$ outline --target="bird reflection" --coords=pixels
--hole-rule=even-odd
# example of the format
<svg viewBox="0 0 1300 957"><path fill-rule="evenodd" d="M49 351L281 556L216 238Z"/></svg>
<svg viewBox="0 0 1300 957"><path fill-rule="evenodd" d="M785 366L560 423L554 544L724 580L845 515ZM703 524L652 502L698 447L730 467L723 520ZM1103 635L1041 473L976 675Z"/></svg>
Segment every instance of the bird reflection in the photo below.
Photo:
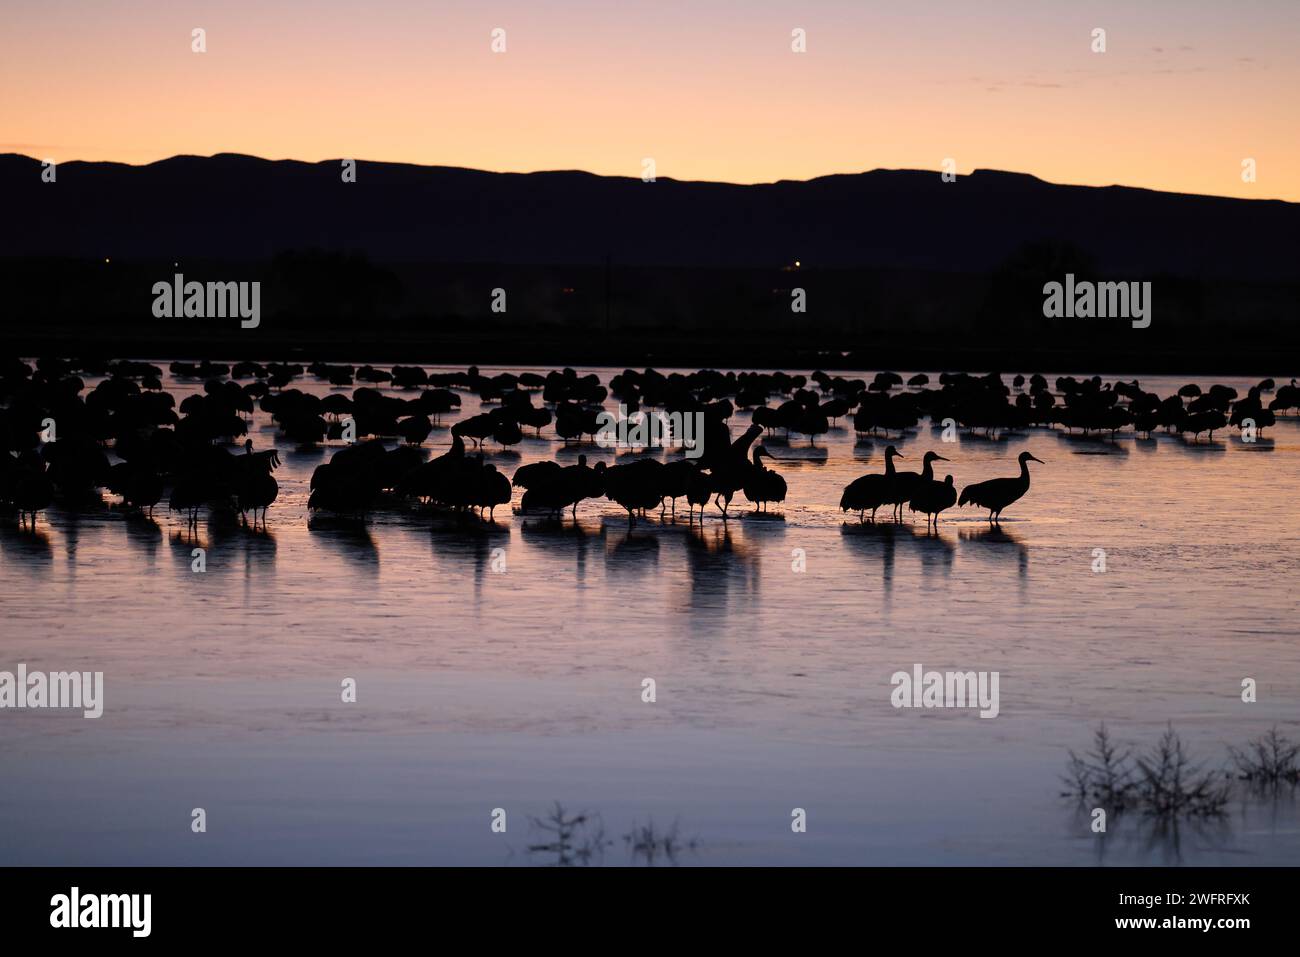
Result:
<svg viewBox="0 0 1300 957"><path fill-rule="evenodd" d="M1221 454L1227 451L1226 443L1216 439L1200 440L1183 434L1178 445L1181 449L1190 453L1213 454Z"/></svg>
<svg viewBox="0 0 1300 957"><path fill-rule="evenodd" d="M606 564L607 574L613 577L641 577L657 566L660 546L658 534L624 526L619 522L620 531L610 531L607 535Z"/></svg>
<svg viewBox="0 0 1300 957"><path fill-rule="evenodd" d="M78 565L77 556L81 530L81 513L74 509L63 514L64 522L58 527L62 535L68 569L69 582L75 582Z"/></svg>
<svg viewBox="0 0 1300 957"><path fill-rule="evenodd" d="M1238 436L1231 440L1235 448L1242 451L1249 451L1272 452L1275 448L1274 440L1271 438L1256 437L1254 441L1247 442Z"/></svg>
<svg viewBox="0 0 1300 957"><path fill-rule="evenodd" d="M124 523L128 544L142 553L151 567L156 561L158 547L162 540L162 531L158 522L142 512L128 512L124 519Z"/></svg>
<svg viewBox="0 0 1300 957"><path fill-rule="evenodd" d="M346 559L356 567L370 574L377 574L379 566L379 553L370 529L367 525L353 521L333 519L328 517L313 517L308 523L308 529L313 539Z"/></svg>
<svg viewBox="0 0 1300 957"><path fill-rule="evenodd" d="M481 521L475 516L466 515L444 516L435 519L429 533L429 541L433 560L438 570L438 578L462 581L467 568L471 574L473 603L476 611L481 610L485 584L493 574L505 574L509 569L508 550L511 538L509 529L490 521Z"/></svg>
<svg viewBox="0 0 1300 957"><path fill-rule="evenodd" d="M274 577L277 551L276 536L267 528L256 529L248 528L241 534L231 536L229 546L237 559L242 558L245 586L245 599L247 604L252 598L251 589L255 583Z"/></svg>
<svg viewBox="0 0 1300 957"><path fill-rule="evenodd" d="M972 528L965 528L958 530L961 541L971 546L979 546L968 551L971 555L999 560L1014 558L1017 563L1019 574L1022 579L1027 578L1029 563L1029 549L1021 540L1003 526L979 526Z"/></svg>
<svg viewBox="0 0 1300 957"><path fill-rule="evenodd" d="M886 603L890 597L894 580L895 565L899 547L918 555L923 573L938 570L947 576L951 571L956 543L942 532L923 531L909 524L888 523L864 524L853 521L841 524L841 539L856 558L859 565L869 569L879 562Z"/></svg>
<svg viewBox="0 0 1300 957"><path fill-rule="evenodd" d="M504 571L508 566L504 563L507 559L506 547L509 542L509 533L503 530L485 526L481 532L465 543L464 553L472 569L473 575L475 607L480 609L486 577L496 571Z"/></svg>
<svg viewBox="0 0 1300 957"><path fill-rule="evenodd" d="M757 552L745 539L739 538L727 524L716 523L688 528L683 539L690 581L690 605L693 611L703 611L715 614L726 611L733 585L739 585L747 603L757 594L760 580ZM713 620L712 614L696 619L697 626L708 627ZM763 526L783 530L782 526Z"/></svg>
<svg viewBox="0 0 1300 957"><path fill-rule="evenodd" d="M17 559L19 568L26 566L34 570L46 571L52 563L53 555L50 536L44 527L39 526L34 529L25 529L6 523L0 523L0 545L6 554Z"/></svg>
<svg viewBox="0 0 1300 957"><path fill-rule="evenodd" d="M194 573L194 562L198 560L194 553L195 549L203 549L205 554L209 546L208 538L195 527L187 527L183 529L175 527L168 537L168 543L178 568L186 575ZM204 560L204 569L206 572L206 554Z"/></svg>
<svg viewBox="0 0 1300 957"><path fill-rule="evenodd" d="M1102 455L1116 455L1127 456L1129 452L1126 446L1122 445L1108 434L1088 434L1064 432L1055 433L1058 443L1068 447L1071 452L1077 454Z"/></svg>
<svg viewBox="0 0 1300 957"><path fill-rule="evenodd" d="M570 522L543 517L519 522L518 527L522 540L531 547L543 548L550 556L564 554L571 550L574 556L576 581L580 584L585 582L588 559L594 547L598 545L603 553L607 536L605 525L600 520L586 519Z"/></svg>
<svg viewBox="0 0 1300 957"><path fill-rule="evenodd" d="M206 547L207 541L205 536L196 527L186 526L172 526L169 536L169 543L176 548Z"/></svg>
<svg viewBox="0 0 1300 957"><path fill-rule="evenodd" d="M757 546L779 542L785 537L787 529L787 521L784 513L772 512L744 512L741 517L745 541L753 543Z"/></svg>
<svg viewBox="0 0 1300 957"><path fill-rule="evenodd" d="M937 529L931 529L927 526L924 532L919 533L912 529L914 545L919 554L923 572L939 571L946 576L951 573L956 547L956 540Z"/></svg>

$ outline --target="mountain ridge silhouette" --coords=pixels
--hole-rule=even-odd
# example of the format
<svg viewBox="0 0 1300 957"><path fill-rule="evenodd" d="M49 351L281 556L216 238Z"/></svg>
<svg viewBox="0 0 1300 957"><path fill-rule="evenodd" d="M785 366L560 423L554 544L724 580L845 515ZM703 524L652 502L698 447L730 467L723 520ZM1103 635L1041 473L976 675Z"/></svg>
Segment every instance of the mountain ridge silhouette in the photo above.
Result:
<svg viewBox="0 0 1300 957"><path fill-rule="evenodd" d="M1300 261L1300 204L1274 199L1247 199L1164 192L1138 187L1057 185L1026 173L979 169L944 183L936 171L882 169L756 184L606 176L573 169L517 173L358 160L356 184L341 182L341 161L271 160L244 154L180 155L141 165L91 161L60 162L55 183L42 183L40 159L0 153L0 191L12 228L0 231L0 257L262 260L284 250L309 248L362 254L377 262L556 264L725 268L780 267L800 260L805 267L989 273L1034 241L1069 244L1082 252L1106 278L1151 278L1162 275L1249 281L1295 281Z"/></svg>

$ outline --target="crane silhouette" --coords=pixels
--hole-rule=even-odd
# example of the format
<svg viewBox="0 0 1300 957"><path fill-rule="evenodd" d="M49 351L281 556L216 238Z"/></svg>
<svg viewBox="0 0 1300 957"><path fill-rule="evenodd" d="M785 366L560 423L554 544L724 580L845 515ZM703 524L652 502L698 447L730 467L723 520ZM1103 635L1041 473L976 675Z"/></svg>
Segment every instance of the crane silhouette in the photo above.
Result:
<svg viewBox="0 0 1300 957"><path fill-rule="evenodd" d="M1020 471L1019 476L993 479L967 486L962 490L958 505L963 506L969 503L989 509L989 524L998 524L1003 510L1024 496L1030 487L1030 475L1027 462L1032 461L1044 464L1026 450L1019 455Z"/></svg>
<svg viewBox="0 0 1300 957"><path fill-rule="evenodd" d="M755 504L755 513L761 509L765 512L768 502L783 502L787 493L787 483L779 473L762 465L761 456L772 457L764 445L753 448L751 466L744 480L742 490L746 499Z"/></svg>
<svg viewBox="0 0 1300 957"><path fill-rule="evenodd" d="M903 457L892 444L885 449L885 470L883 474L875 473L862 476L850 483L843 491L840 503L841 511L859 511L860 522L864 521L866 509L871 509L871 520L874 524L876 510L889 499L896 471L893 462L894 457Z"/></svg>
<svg viewBox="0 0 1300 957"><path fill-rule="evenodd" d="M957 499L957 493L953 483L953 476L948 474L943 482L932 479L923 482L914 490L909 503L909 509L914 512L921 512L927 516L927 528L932 521L937 533L939 513L953 506Z"/></svg>
<svg viewBox="0 0 1300 957"><path fill-rule="evenodd" d="M886 503L893 504L897 521L902 521L902 506L910 500L916 489L933 480L933 462L937 460L949 461L934 451L927 451L923 459L923 471L919 473L909 471L895 473L888 489Z"/></svg>

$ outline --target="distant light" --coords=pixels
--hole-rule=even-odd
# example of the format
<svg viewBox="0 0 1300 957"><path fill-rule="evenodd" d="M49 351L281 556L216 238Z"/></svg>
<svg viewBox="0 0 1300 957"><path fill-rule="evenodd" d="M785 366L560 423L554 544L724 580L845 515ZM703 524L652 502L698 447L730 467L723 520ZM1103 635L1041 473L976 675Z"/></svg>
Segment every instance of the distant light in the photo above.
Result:
<svg viewBox="0 0 1300 957"><path fill-rule="evenodd" d="M106 257L104 260L105 265L106 264L110 263L110 259Z"/></svg>
<svg viewBox="0 0 1300 957"><path fill-rule="evenodd" d="M800 268L801 266L801 261L797 260L796 260L794 264L796 268Z"/></svg>

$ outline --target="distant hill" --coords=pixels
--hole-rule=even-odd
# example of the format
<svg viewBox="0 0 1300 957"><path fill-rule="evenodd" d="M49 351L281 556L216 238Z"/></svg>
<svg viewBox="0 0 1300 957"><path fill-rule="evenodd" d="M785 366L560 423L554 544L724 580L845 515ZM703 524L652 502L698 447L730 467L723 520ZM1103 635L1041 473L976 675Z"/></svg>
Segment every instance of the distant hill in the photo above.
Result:
<svg viewBox="0 0 1300 957"><path fill-rule="evenodd" d="M1080 249L1104 272L1147 278L1155 274L1238 279L1296 279L1300 262L1300 204L1163 193L1134 188L1061 186L1021 174L979 170L946 184L935 171L883 170L757 185L605 177L579 172L506 173L359 161L357 183L342 183L340 162L270 161L244 155L180 156L142 166L79 162L60 164L55 185L42 183L38 159L0 154L0 188L7 228L0 230L0 256L251 259L302 247L361 252L376 262L592 264L705 267L772 267L800 260L808 266L982 272L997 268L1029 240L1062 240Z"/></svg>
<svg viewBox="0 0 1300 957"><path fill-rule="evenodd" d="M567 171L514 174L360 161L355 184L342 182L340 162L271 161L242 155L182 156L142 166L78 162L59 164L56 183L43 183L38 159L0 154L0 347L30 352L90 349L116 354L291 352L356 358L504 360L788 364L798 355L910 367L1037 367L1090 373L1104 368L1266 372L1291 376L1300 364L1300 204L1163 193L1135 188L1058 186L1024 174L979 170L946 184L936 171L883 170L757 185L622 178ZM157 319L151 314L152 285L177 271L188 279L261 281L263 320L255 331L213 321ZM1043 318L1043 284L1072 272L1081 279L1152 281L1152 327ZM509 292L506 314L489 308L494 288ZM807 312L791 311L795 290L806 292Z"/></svg>

